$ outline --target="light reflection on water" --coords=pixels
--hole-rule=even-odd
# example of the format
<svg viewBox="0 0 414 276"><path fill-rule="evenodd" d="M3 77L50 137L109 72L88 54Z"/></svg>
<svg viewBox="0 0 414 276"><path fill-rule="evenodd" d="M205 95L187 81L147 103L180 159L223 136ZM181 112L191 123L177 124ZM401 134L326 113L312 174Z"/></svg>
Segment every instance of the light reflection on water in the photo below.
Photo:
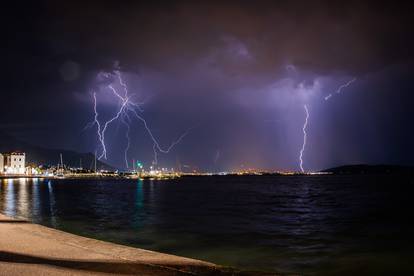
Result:
<svg viewBox="0 0 414 276"><path fill-rule="evenodd" d="M40 212L41 204L39 194L39 179L35 178L33 179L32 180L32 198L33 206L32 213L33 217L38 217L40 216Z"/></svg>
<svg viewBox="0 0 414 276"><path fill-rule="evenodd" d="M12 180L6 180L7 182L5 186L6 196L5 201L6 205L6 209L5 211L7 215L11 216L15 216L16 214L16 210L15 199L16 195L14 191L14 186L15 188L14 181Z"/></svg>
<svg viewBox="0 0 414 276"><path fill-rule="evenodd" d="M135 206L135 210L133 218L133 227L134 229L138 229L143 226L142 225L143 219L144 219L142 215L144 206L144 197L143 184L143 180L139 179L136 188L136 193Z"/></svg>
<svg viewBox="0 0 414 276"><path fill-rule="evenodd" d="M413 257L411 251L413 244L412 233L414 229L409 217L411 208L410 179L403 178L366 176L347 177L232 177L186 178L170 181L90 180L2 179L0 187L0 212L10 216L26 218L35 222L74 233L133 246L212 261L221 264L248 269L326 274L357 273L363 266L365 275L378 271L411 272L409 262Z"/></svg>
<svg viewBox="0 0 414 276"><path fill-rule="evenodd" d="M47 187L49 195L48 199L49 203L50 211L50 220L51 226L55 227L55 229L58 225L57 226L56 215L56 211L55 204L56 206L55 198L53 190L53 187L52 180L48 180L47 183Z"/></svg>
<svg viewBox="0 0 414 276"><path fill-rule="evenodd" d="M29 217L29 205L31 201L28 200L29 195L28 189L29 187L25 178L21 178L19 179L18 180L18 187L17 187L19 191L18 194L19 194L17 206L17 213L22 215L20 216L24 217Z"/></svg>

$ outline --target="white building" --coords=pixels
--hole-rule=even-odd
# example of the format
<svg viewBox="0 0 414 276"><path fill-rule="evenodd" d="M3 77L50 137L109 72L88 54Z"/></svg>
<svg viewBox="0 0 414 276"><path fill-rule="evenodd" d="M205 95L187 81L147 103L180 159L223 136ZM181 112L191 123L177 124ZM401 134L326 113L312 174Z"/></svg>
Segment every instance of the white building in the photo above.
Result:
<svg viewBox="0 0 414 276"><path fill-rule="evenodd" d="M0 152L0 174L3 174L4 172L4 157Z"/></svg>
<svg viewBox="0 0 414 276"><path fill-rule="evenodd" d="M25 153L17 152L12 152L12 153L4 155L4 167L5 173L10 174L25 174Z"/></svg>

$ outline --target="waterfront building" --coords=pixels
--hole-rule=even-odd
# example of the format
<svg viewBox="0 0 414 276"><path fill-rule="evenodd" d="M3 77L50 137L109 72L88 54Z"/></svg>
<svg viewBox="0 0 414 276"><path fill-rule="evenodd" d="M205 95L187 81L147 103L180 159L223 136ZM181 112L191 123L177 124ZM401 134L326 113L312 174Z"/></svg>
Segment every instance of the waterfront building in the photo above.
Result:
<svg viewBox="0 0 414 276"><path fill-rule="evenodd" d="M10 174L25 174L26 171L25 166L25 153L19 152L11 152L13 153L4 154L4 169L5 173Z"/></svg>
<svg viewBox="0 0 414 276"><path fill-rule="evenodd" d="M3 174L4 172L4 157L0 152L0 174Z"/></svg>

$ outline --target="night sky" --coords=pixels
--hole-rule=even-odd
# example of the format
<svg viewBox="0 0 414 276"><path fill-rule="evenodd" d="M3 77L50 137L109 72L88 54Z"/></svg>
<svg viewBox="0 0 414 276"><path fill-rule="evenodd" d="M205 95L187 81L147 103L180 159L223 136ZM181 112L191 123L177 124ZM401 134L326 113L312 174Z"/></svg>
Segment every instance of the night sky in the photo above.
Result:
<svg viewBox="0 0 414 276"><path fill-rule="evenodd" d="M102 74L120 72L134 100L144 102L142 115L161 145L166 147L189 128L189 134L168 154L159 154L159 166L176 166L177 162L204 170L221 170L247 168L299 170L298 160L303 138L302 128L305 118L304 104L309 110L307 145L304 154L305 170L315 170L346 164L395 164L414 165L413 53L414 39L413 9L396 1L387 4L359 1L108 1L33 1L33 4L20 3L2 8L2 72L0 130L32 143L46 147L72 149L82 152L101 152L95 126L85 130L86 125L94 119L93 92L97 94L98 110L102 121L114 115L120 106L119 100L108 92L107 86L116 79L103 79ZM140 121L131 122L131 144L127 159L141 160L148 166L153 159L153 143ZM106 131L107 163L124 168L124 155L126 126L119 119ZM337 94L337 88L355 78L354 82ZM324 100L332 92L332 98Z"/></svg>

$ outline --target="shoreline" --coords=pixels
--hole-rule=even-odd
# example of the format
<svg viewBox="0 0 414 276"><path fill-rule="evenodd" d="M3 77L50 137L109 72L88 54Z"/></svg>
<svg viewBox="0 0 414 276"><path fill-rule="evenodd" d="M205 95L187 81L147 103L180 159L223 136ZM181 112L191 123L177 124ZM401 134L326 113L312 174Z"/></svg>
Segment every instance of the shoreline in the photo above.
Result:
<svg viewBox="0 0 414 276"><path fill-rule="evenodd" d="M167 275L275 275L257 272L239 272L230 268L226 268L209 262L157 252L112 243L84 237L33 223L29 221L12 218L0 213L0 275L113 275Z"/></svg>

